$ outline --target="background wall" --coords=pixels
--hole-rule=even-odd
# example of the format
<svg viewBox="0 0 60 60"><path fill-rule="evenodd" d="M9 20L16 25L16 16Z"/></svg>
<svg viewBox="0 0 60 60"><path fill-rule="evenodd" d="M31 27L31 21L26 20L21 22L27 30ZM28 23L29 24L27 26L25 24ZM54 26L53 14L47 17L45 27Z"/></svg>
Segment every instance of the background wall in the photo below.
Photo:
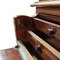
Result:
<svg viewBox="0 0 60 60"><path fill-rule="evenodd" d="M35 14L35 8L30 7L30 4L34 3L34 2L38 0L0 0L0 50L3 49L5 49L13 47L17 44L16 41L15 31L14 26L13 17L17 16L18 15L27 15L31 16Z"/></svg>
<svg viewBox="0 0 60 60"><path fill-rule="evenodd" d="M31 7L30 5L39 0L17 0L16 3L17 1L15 8L16 6L15 10L16 8L15 12L18 16L18 13L20 15L21 14L31 16L35 14L35 7Z"/></svg>

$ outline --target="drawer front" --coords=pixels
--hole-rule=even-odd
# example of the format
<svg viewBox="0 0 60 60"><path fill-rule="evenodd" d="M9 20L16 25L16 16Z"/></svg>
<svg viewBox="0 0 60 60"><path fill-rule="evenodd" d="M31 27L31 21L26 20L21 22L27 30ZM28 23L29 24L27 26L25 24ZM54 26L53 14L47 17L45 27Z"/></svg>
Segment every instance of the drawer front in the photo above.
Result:
<svg viewBox="0 0 60 60"><path fill-rule="evenodd" d="M36 10L37 15L38 13L42 13L54 15L60 16L60 9L58 8L59 9L55 8L43 8L37 7Z"/></svg>
<svg viewBox="0 0 60 60"><path fill-rule="evenodd" d="M40 47L42 45L37 41L36 41L28 32L26 36L28 36L25 38L29 41L28 42L32 43L31 44L35 49Z"/></svg>
<svg viewBox="0 0 60 60"><path fill-rule="evenodd" d="M22 16L18 16L14 18L15 29L16 33L17 40L21 40L27 37L25 35L27 29L28 29L32 30L33 28L32 29L33 25L33 18L27 16L21 15Z"/></svg>
<svg viewBox="0 0 60 60"><path fill-rule="evenodd" d="M30 43L40 55L43 59L44 60L58 60L49 50L44 47L46 46L44 46L37 40L31 35L28 33L27 34L27 39Z"/></svg>
<svg viewBox="0 0 60 60"><path fill-rule="evenodd" d="M47 24L47 22L42 20L40 21L35 20L35 27L39 30L46 34L47 35L51 37L53 36L60 41L60 25L58 25L48 22Z"/></svg>

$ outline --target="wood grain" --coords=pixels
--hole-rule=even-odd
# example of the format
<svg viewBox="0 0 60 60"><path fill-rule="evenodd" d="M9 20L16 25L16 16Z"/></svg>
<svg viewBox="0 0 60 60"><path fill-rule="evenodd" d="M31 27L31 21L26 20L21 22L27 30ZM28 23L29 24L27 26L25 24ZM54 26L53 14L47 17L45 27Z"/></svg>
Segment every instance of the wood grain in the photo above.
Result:
<svg viewBox="0 0 60 60"><path fill-rule="evenodd" d="M49 14L45 13L47 14L41 13L38 14L34 17L36 18L43 19L43 20L51 22L58 24L60 24L60 17L55 15Z"/></svg>
<svg viewBox="0 0 60 60"><path fill-rule="evenodd" d="M22 60L22 59L17 49L13 48L9 49L3 50L0 51L0 60Z"/></svg>
<svg viewBox="0 0 60 60"><path fill-rule="evenodd" d="M32 6L41 7L52 6L60 6L60 1L43 1L45 2L41 1L43 2L37 2L33 4L30 5Z"/></svg>
<svg viewBox="0 0 60 60"><path fill-rule="evenodd" d="M27 29L30 29L31 30L34 25L33 24L33 18L27 16L21 15L20 17L20 15L14 18L14 20L15 28L17 40L24 40L26 36L26 34L25 34Z"/></svg>
<svg viewBox="0 0 60 60"><path fill-rule="evenodd" d="M36 13L41 13L54 15L60 16L60 9L56 9L56 8L53 9L49 8L51 9L43 8L45 9L39 8L37 6L36 11Z"/></svg>
<svg viewBox="0 0 60 60"><path fill-rule="evenodd" d="M45 20L35 18L34 22L35 20L35 27L39 30L48 35L50 35L48 33L48 29L53 29L55 32L55 34L53 34L59 41L60 39L60 25L55 24L47 21L43 21ZM52 36L52 35L51 34L51 36Z"/></svg>
<svg viewBox="0 0 60 60"><path fill-rule="evenodd" d="M35 40L39 41L40 45L41 44L48 50L55 56L59 59L60 59L60 52L55 49L50 45L47 43L42 39L34 33L32 31L28 31L28 32L34 39Z"/></svg>

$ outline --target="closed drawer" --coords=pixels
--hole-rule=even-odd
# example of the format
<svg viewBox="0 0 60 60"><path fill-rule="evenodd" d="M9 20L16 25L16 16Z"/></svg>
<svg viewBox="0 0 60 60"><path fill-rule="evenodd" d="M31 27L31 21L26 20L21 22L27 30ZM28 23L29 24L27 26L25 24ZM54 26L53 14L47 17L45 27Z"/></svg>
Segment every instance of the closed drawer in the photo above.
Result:
<svg viewBox="0 0 60 60"><path fill-rule="evenodd" d="M48 8L50 7L46 8L43 8L37 7L36 10L37 15L38 13L42 13L54 15L60 16L60 9L58 8Z"/></svg>
<svg viewBox="0 0 60 60"><path fill-rule="evenodd" d="M47 35L51 37L53 36L60 41L60 25L59 25L49 22L39 19L35 18L35 27L39 30L46 34Z"/></svg>

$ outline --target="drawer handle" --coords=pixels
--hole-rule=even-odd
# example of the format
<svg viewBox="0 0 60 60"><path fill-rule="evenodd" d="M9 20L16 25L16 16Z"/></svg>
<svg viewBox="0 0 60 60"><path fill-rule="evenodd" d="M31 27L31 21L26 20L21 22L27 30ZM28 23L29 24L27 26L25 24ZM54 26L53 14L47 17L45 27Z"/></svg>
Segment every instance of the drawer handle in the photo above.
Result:
<svg viewBox="0 0 60 60"><path fill-rule="evenodd" d="M48 35L50 35L51 36L55 34L56 30L52 28L49 28L48 31Z"/></svg>
<svg viewBox="0 0 60 60"><path fill-rule="evenodd" d="M35 48L35 50L39 50L37 49L40 48L40 45L36 45Z"/></svg>
<svg viewBox="0 0 60 60"><path fill-rule="evenodd" d="M40 50L41 52L42 46L43 45L38 44L40 45L36 45L35 47L35 51L36 51Z"/></svg>

